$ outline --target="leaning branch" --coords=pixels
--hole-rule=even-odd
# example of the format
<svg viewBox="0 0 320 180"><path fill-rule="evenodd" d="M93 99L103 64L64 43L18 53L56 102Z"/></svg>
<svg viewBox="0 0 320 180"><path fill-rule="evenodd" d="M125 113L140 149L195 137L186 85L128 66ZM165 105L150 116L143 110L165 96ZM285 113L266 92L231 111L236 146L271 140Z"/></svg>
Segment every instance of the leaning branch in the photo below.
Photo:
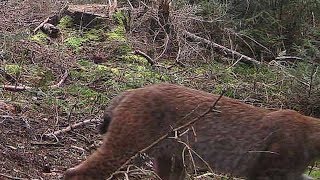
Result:
<svg viewBox="0 0 320 180"><path fill-rule="evenodd" d="M224 93L224 91L213 104L204 112L192 120L178 127L171 130L159 138L151 144L145 148L141 150L130 158L108 178L107 180L111 180L112 179L114 175L116 175L118 171L122 169L126 166L141 154L146 152L148 150L155 146L165 139L169 137L172 133L177 132L188 127L189 127L205 116L212 111L219 112L214 109L218 102L222 97Z"/></svg>
<svg viewBox="0 0 320 180"><path fill-rule="evenodd" d="M145 58L151 66L154 66L156 64L154 60L149 56L145 53L139 50L135 50L133 53L133 54L138 55L139 55Z"/></svg>
<svg viewBox="0 0 320 180"><path fill-rule="evenodd" d="M194 34L187 31L184 31L183 34L189 38L190 38L195 41L198 41L205 45L210 46L214 51L224 55L224 56L232 58L240 59L245 62L252 63L258 65L262 63L252 58L242 54L238 52L223 46L206 39L198 36Z"/></svg>

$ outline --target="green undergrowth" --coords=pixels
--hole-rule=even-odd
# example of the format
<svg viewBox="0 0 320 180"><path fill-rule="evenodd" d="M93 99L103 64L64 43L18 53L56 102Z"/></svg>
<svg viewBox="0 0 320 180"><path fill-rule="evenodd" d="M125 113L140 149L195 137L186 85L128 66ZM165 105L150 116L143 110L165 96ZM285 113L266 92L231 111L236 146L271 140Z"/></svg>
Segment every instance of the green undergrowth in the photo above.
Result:
<svg viewBox="0 0 320 180"><path fill-rule="evenodd" d="M9 75L19 81L23 80L23 84L26 85L34 87L46 87L51 84L54 80L54 75L51 70L45 67L40 66L32 64L28 64L18 63L20 64L14 63L9 63L4 65L4 71Z"/></svg>
<svg viewBox="0 0 320 180"><path fill-rule="evenodd" d="M308 174L309 174L309 176L310 176L315 179L320 179L320 169L314 169L310 172L310 175L309 173L309 171L305 173Z"/></svg>
<svg viewBox="0 0 320 180"><path fill-rule="evenodd" d="M45 44L47 42L48 36L44 33L40 31L39 30L36 34L29 37L30 40L41 44Z"/></svg>
<svg viewBox="0 0 320 180"><path fill-rule="evenodd" d="M66 46L76 50L77 51L81 50L81 48L84 44L88 42L99 41L103 39L103 30L92 29L88 31L86 31L80 34L78 33L69 32L67 37L64 42Z"/></svg>
<svg viewBox="0 0 320 180"><path fill-rule="evenodd" d="M109 42L115 41L119 44L112 46L114 57L105 62L98 64L89 59L81 59L77 60L75 66L70 70L69 83L63 86L62 90L49 91L50 96L55 96L62 92L67 99L62 101L78 101L79 106L87 107L92 105L97 97L104 97L102 101L106 105L110 99L124 90L141 87L150 84L165 82L170 82L200 89L213 93L219 94L225 89L225 95L233 98L242 99L251 99L262 104L268 104L274 101L280 103L284 100L292 85L295 78L287 77L288 73L307 79L307 77L302 76L303 72L310 67L302 63L295 67L285 69L285 71L273 66L265 65L257 67L241 63L231 67L229 65L213 61L205 63L191 63L185 68L175 65L169 69L165 68L171 64L170 60L160 62L160 67L151 67L145 58L140 56L131 54L132 50L128 42L120 40L111 40L107 38L102 41L101 36L106 33L102 30L93 29L84 33L82 37L76 36L67 38L64 42L77 49L82 47L86 43L94 42L103 44ZM9 74L15 75L28 72L28 76L33 78L25 78L30 85L44 90L56 80L50 70L37 67L27 66L20 67L20 65L12 64L7 64L6 68ZM119 36L125 38L120 32ZM62 105L69 103L60 103ZM106 51L103 47L101 50ZM72 32L67 33L72 35Z"/></svg>
<svg viewBox="0 0 320 180"><path fill-rule="evenodd" d="M65 16L61 18L59 22L58 27L61 29L71 28L73 25L73 21L71 17L69 16Z"/></svg>
<svg viewBox="0 0 320 180"><path fill-rule="evenodd" d="M20 74L22 70L22 67L18 64L6 64L4 67L4 69L9 75L16 76Z"/></svg>

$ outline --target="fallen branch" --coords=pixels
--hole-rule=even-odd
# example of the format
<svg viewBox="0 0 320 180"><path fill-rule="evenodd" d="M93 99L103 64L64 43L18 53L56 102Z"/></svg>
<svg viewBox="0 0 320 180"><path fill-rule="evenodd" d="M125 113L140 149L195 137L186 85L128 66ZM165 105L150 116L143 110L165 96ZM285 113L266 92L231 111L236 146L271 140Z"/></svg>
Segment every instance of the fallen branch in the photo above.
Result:
<svg viewBox="0 0 320 180"><path fill-rule="evenodd" d="M130 158L119 168L112 174L111 175L107 180L111 180L113 177L113 176L117 174L117 172L124 168L126 166L141 154L146 152L148 150L155 146L165 139L167 138L173 133L177 132L190 126L209 113L213 111L215 107L218 102L222 97L224 93L223 91L221 94L215 102L204 112L192 120L184 124L183 125L173 129L162 136L155 141L151 144L145 148L141 150ZM214 111L217 112L219 111Z"/></svg>
<svg viewBox="0 0 320 180"><path fill-rule="evenodd" d="M146 59L151 66L154 66L156 63L152 58L145 53L139 50L135 50L133 53L133 54L138 55L140 55Z"/></svg>
<svg viewBox="0 0 320 180"><path fill-rule="evenodd" d="M26 90L30 90L34 88L33 87L27 86L10 85L9 85L1 85L0 87L5 90L9 91L18 92Z"/></svg>
<svg viewBox="0 0 320 180"><path fill-rule="evenodd" d="M304 58L293 56L278 56L280 57L276 57L276 61L277 60L292 61L290 60L294 61L298 61L296 60L302 61L303 59Z"/></svg>
<svg viewBox="0 0 320 180"><path fill-rule="evenodd" d="M252 63L258 65L262 63L252 58L242 54L238 52L223 46L206 39L198 36L194 34L187 31L184 31L183 34L189 38L190 38L193 40L198 41L206 45L211 47L214 51L224 55L224 56L237 59L241 59L243 61L248 63Z"/></svg>
<svg viewBox="0 0 320 180"><path fill-rule="evenodd" d="M33 31L34 35L38 30L40 30L41 27L43 27L43 25L49 22L50 18L51 17L47 17L43 22L36 27Z"/></svg>
<svg viewBox="0 0 320 180"><path fill-rule="evenodd" d="M35 87L26 86L22 85L1 85L0 87L5 90L14 92L18 92L27 90L36 89ZM68 71L66 71L59 82L56 84L49 87L52 88L57 88L61 87L61 86L65 81L68 76Z"/></svg>
<svg viewBox="0 0 320 180"><path fill-rule="evenodd" d="M67 78L69 74L68 71L65 71L65 72L61 79L57 84L50 86L52 88L57 88L61 87L61 86L65 81Z"/></svg>
<svg viewBox="0 0 320 180"><path fill-rule="evenodd" d="M61 135L61 134L69 132L76 128L78 128L86 124L88 124L94 122L99 122L102 120L98 119L88 119L90 120L85 120L81 122L76 123L65 128L60 130L58 130L52 133L44 134L44 137L50 137L54 136L53 137Z"/></svg>

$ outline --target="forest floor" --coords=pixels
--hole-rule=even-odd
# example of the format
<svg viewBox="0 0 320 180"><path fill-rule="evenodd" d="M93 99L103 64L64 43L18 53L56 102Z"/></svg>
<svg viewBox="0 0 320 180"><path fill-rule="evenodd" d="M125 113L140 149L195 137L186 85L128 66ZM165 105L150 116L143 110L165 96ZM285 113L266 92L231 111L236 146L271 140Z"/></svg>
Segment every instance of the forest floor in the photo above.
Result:
<svg viewBox="0 0 320 180"><path fill-rule="evenodd" d="M101 117L106 106L111 99L124 90L161 82L169 82L179 84L214 93L220 93L222 89L227 88L226 95L256 106L262 106L266 108L292 108L291 103L294 96L288 98L288 92L292 92L291 84L295 79L288 75L293 69L267 64L258 68L241 63L236 66L229 66L233 63L222 63L226 60L220 57L220 62L212 60L206 61L192 61L186 62L187 67L182 67L173 63L169 58L159 61L159 66L152 67L145 58L132 53L135 48L131 46L122 23L116 21L112 24L107 24L103 27L90 29L83 31L67 17L62 18L58 26L62 34L57 38L51 38L40 32L33 34L32 30L40 24L46 18L54 13L62 6L62 2L23 0L25 1L0 1L0 8L0 42L0 85L11 85L27 88L22 90L0 89L0 179L60 179L66 169L80 163L98 147L102 138L97 129ZM65 128L70 125L90 119L94 121L56 136L47 136L52 133ZM320 177L320 171L314 170L310 173L315 177ZM308 68L303 64L300 68Z"/></svg>

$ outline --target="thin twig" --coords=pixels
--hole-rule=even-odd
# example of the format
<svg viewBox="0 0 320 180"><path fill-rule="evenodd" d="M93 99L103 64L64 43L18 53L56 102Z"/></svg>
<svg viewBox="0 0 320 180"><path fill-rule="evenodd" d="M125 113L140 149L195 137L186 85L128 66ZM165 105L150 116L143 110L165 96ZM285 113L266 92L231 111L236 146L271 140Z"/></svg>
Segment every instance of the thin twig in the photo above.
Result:
<svg viewBox="0 0 320 180"><path fill-rule="evenodd" d="M127 0L128 3L131 9L135 9L134 8L131 2L129 1L131 0Z"/></svg>
<svg viewBox="0 0 320 180"><path fill-rule="evenodd" d="M78 128L86 124L92 123L95 122L99 122L102 120L98 119L88 119L90 120L85 120L81 122L76 123L72 125L70 125L67 127L63 129L55 131L56 132L46 134L43 136L49 137L54 136L58 136L64 133L66 133L76 128Z"/></svg>
<svg viewBox="0 0 320 180"><path fill-rule="evenodd" d="M61 87L61 86L65 81L67 78L69 74L67 70L66 70L61 79L57 84L50 86L52 88L57 88Z"/></svg>

